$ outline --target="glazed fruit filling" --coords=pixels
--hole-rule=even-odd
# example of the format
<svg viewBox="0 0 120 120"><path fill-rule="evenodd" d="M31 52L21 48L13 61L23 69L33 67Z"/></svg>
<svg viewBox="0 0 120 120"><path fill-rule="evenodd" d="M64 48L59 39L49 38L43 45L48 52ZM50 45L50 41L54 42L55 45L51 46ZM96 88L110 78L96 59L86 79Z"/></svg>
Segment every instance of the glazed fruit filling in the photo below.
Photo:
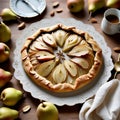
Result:
<svg viewBox="0 0 120 120"><path fill-rule="evenodd" d="M73 84L75 83L75 79L80 76L86 74L91 68L94 62L94 53L92 48L86 41L84 37L79 35L75 33L73 33L60 29L56 30L51 33L41 33L31 44L28 50L28 54L30 58L30 61L33 66L35 71L41 76L46 78L54 84L62 83L64 82L68 83Z"/></svg>

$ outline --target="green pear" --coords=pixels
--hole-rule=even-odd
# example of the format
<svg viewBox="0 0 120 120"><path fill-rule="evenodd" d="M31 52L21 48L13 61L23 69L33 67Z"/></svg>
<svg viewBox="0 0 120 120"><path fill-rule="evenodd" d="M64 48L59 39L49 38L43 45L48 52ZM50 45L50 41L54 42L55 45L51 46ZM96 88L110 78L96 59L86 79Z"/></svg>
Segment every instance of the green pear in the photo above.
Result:
<svg viewBox="0 0 120 120"><path fill-rule="evenodd" d="M0 42L0 63L3 63L4 62L9 58L10 54L10 48L4 43Z"/></svg>
<svg viewBox="0 0 120 120"><path fill-rule="evenodd" d="M36 113L37 113L38 120L58 120L59 117L58 110L54 104L50 102L43 102L38 105Z"/></svg>
<svg viewBox="0 0 120 120"><path fill-rule="evenodd" d="M84 0L67 0L67 6L70 11L71 12L75 13L79 12L84 9Z"/></svg>
<svg viewBox="0 0 120 120"><path fill-rule="evenodd" d="M98 10L104 7L105 7L105 0L88 0L88 11L93 13Z"/></svg>
<svg viewBox="0 0 120 120"><path fill-rule="evenodd" d="M5 107L1 107L0 110L0 120L13 120L17 118L18 118L19 114L20 113L16 110L9 108Z"/></svg>
<svg viewBox="0 0 120 120"><path fill-rule="evenodd" d="M120 8L120 0L107 0L106 4L106 8L107 6L108 8L110 7L113 8L111 7Z"/></svg>
<svg viewBox="0 0 120 120"><path fill-rule="evenodd" d="M8 8L5 8L1 11L0 16L2 17L3 21L6 21L17 20L18 17L17 16L12 10Z"/></svg>
<svg viewBox="0 0 120 120"><path fill-rule="evenodd" d="M0 42L8 42L10 40L11 36L11 31L9 27L1 21L0 24Z"/></svg>
<svg viewBox="0 0 120 120"><path fill-rule="evenodd" d="M1 93L1 99L4 104L8 106L13 106L17 104L19 100L20 101L22 99L23 95L22 91L16 89L11 87L7 88L5 88Z"/></svg>
<svg viewBox="0 0 120 120"><path fill-rule="evenodd" d="M0 88L5 86L11 79L12 77L12 73L1 68L0 69Z"/></svg>

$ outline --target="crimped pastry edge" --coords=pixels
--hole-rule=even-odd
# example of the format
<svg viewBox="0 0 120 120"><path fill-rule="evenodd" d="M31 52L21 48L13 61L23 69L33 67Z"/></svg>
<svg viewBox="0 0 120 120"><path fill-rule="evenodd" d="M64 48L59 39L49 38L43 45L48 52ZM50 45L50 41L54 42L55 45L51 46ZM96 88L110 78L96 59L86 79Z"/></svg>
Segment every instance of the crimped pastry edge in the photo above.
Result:
<svg viewBox="0 0 120 120"><path fill-rule="evenodd" d="M62 24L57 24L51 27L41 28L34 33L34 34L27 38L23 47L21 51L22 64L25 71L32 81L33 81L39 86L51 91L56 92L68 92L72 91L77 90L85 86L94 80L95 78L98 74L101 68L103 59L102 55L102 51L101 49L94 39L87 33L85 37L86 37L87 42L92 45L92 47L95 52L94 63L88 73L81 76L76 79L75 84L65 83L60 83L55 85L50 82L50 81L45 78L41 76L36 72L35 72L31 63L30 64L30 59L27 53L27 51L28 47L33 40L36 39L39 34L41 34L41 32L50 32L59 28L61 28L68 31L70 30L78 34L83 35L85 34L85 32L81 30L77 29L73 26L66 26ZM91 39L87 39L88 35Z"/></svg>

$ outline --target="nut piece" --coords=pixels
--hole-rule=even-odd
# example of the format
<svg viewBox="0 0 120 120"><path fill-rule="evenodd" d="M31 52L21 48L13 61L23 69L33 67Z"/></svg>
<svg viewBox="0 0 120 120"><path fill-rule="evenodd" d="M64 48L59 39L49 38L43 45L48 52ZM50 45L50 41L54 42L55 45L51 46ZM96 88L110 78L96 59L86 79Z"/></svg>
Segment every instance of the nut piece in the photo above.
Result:
<svg viewBox="0 0 120 120"><path fill-rule="evenodd" d="M57 1L53 3L53 8L55 8L59 6L59 2Z"/></svg>
<svg viewBox="0 0 120 120"><path fill-rule="evenodd" d="M25 22L23 22L18 25L18 29L21 30L25 28Z"/></svg>
<svg viewBox="0 0 120 120"><path fill-rule="evenodd" d="M56 12L59 13L63 12L63 9L57 9Z"/></svg>
<svg viewBox="0 0 120 120"><path fill-rule="evenodd" d="M90 21L92 23L97 23L97 19L95 18L91 18Z"/></svg>
<svg viewBox="0 0 120 120"><path fill-rule="evenodd" d="M52 18L55 14L55 12L53 11L52 12L51 10L50 15Z"/></svg>
<svg viewBox="0 0 120 120"><path fill-rule="evenodd" d="M115 47L112 49L116 52L120 52L120 47Z"/></svg>
<svg viewBox="0 0 120 120"><path fill-rule="evenodd" d="M22 111L24 112L22 113L25 113L29 111L30 111L31 107L30 105L25 105L27 106L23 107Z"/></svg>

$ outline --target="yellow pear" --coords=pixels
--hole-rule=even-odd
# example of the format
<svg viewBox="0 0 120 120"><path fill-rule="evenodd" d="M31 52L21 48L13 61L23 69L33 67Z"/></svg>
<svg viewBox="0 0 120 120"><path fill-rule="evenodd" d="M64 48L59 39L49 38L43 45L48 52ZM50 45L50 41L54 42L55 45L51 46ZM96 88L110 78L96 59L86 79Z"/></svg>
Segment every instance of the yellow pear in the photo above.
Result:
<svg viewBox="0 0 120 120"><path fill-rule="evenodd" d="M57 107L52 103L50 102L45 101L47 102L43 102L38 105L36 112L38 120L58 120L59 119L59 115Z"/></svg>
<svg viewBox="0 0 120 120"><path fill-rule="evenodd" d="M70 11L74 13L80 12L80 11L84 9L84 0L67 0L67 6Z"/></svg>
<svg viewBox="0 0 120 120"><path fill-rule="evenodd" d="M11 87L7 88L5 88L1 93L1 99L4 104L8 106L13 106L17 104L22 98L23 94L22 91L16 89Z"/></svg>
<svg viewBox="0 0 120 120"><path fill-rule="evenodd" d="M0 24L0 42L8 42L11 38L11 31L9 27L1 21Z"/></svg>
<svg viewBox="0 0 120 120"><path fill-rule="evenodd" d="M1 107L0 110L0 120L14 120L18 118L19 112L16 110L6 107Z"/></svg>
<svg viewBox="0 0 120 120"><path fill-rule="evenodd" d="M88 8L89 12L95 13L94 12L96 11L104 7L105 7L105 0L88 0Z"/></svg>
<svg viewBox="0 0 120 120"><path fill-rule="evenodd" d="M18 18L16 14L10 9L9 8L5 8L1 11L0 16L2 17L3 21L7 21L16 20Z"/></svg>
<svg viewBox="0 0 120 120"><path fill-rule="evenodd" d="M106 5L106 7L111 7L120 8L120 0L107 0Z"/></svg>
<svg viewBox="0 0 120 120"><path fill-rule="evenodd" d="M3 70L5 69L0 68L0 88L4 86L11 80L12 76L11 72L7 71Z"/></svg>
<svg viewBox="0 0 120 120"><path fill-rule="evenodd" d="M10 55L10 48L4 43L0 42L0 63L2 63L6 61L6 59L7 61Z"/></svg>

